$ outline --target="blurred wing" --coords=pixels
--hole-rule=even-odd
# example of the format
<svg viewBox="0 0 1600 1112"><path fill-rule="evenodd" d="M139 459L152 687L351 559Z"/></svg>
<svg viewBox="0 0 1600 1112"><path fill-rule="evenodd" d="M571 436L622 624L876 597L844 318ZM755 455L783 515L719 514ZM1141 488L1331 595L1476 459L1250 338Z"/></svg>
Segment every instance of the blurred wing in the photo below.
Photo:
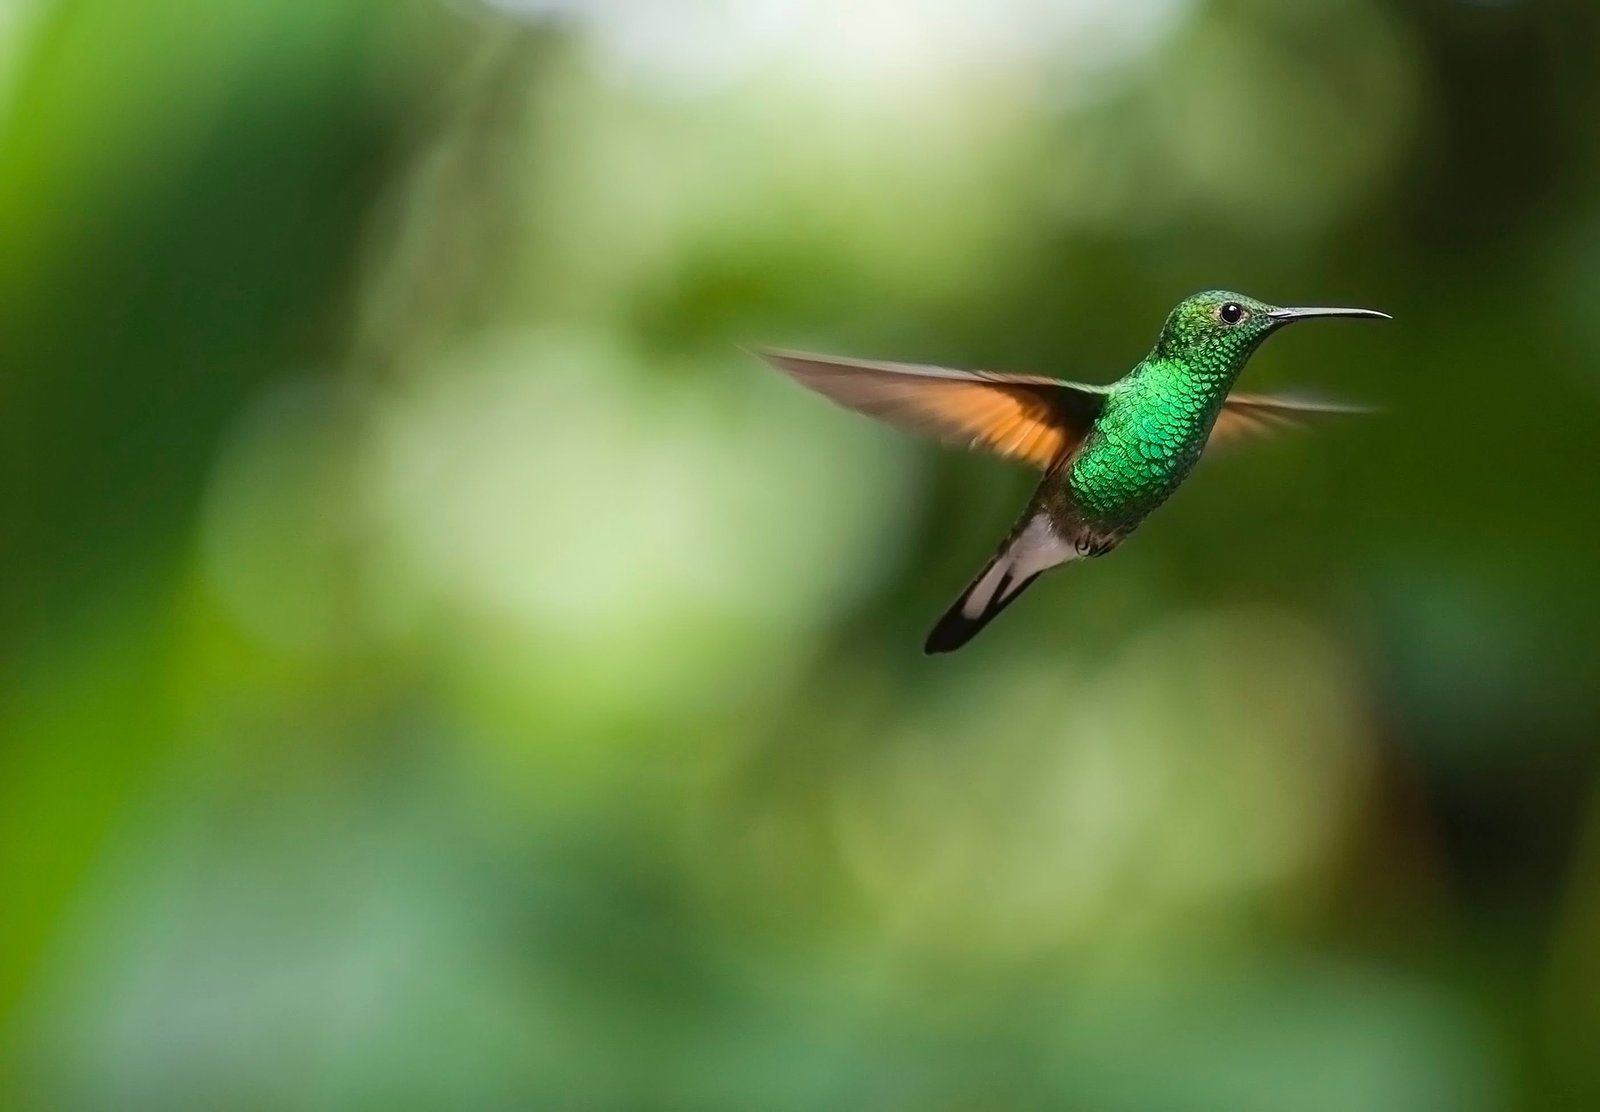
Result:
<svg viewBox="0 0 1600 1112"><path fill-rule="evenodd" d="M1289 397L1242 394L1235 393L1226 399L1207 443L1207 448L1228 447L1242 441L1306 428L1326 418L1347 415L1369 414L1377 411L1368 407Z"/></svg>
<svg viewBox="0 0 1600 1112"><path fill-rule="evenodd" d="M954 370L933 366L844 359L772 350L760 352L761 357L805 386L843 406L902 428L983 449L1045 469L1082 439L1103 405L1106 389L1032 376Z"/></svg>

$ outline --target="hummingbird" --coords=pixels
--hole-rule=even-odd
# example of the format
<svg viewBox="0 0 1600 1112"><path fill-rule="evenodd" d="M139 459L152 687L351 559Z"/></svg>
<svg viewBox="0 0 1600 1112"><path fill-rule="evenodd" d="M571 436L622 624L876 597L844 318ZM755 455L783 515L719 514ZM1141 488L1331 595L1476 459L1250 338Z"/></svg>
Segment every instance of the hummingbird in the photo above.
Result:
<svg viewBox="0 0 1600 1112"><path fill-rule="evenodd" d="M1118 546L1183 483L1208 447L1307 424L1329 414L1371 412L1364 407L1231 391L1250 356L1270 334L1293 322L1329 317L1391 319L1376 310L1326 307L1277 307L1231 291L1207 291L1185 298L1168 315L1153 349L1126 375L1110 385L1090 385L1031 375L959 370L937 366L840 358L769 349L757 354L801 384L838 404L900 427L1019 460L1044 474L1016 524L994 554L934 626L923 647L928 654L951 652L967 643L1044 572L1076 560L1103 556Z"/></svg>

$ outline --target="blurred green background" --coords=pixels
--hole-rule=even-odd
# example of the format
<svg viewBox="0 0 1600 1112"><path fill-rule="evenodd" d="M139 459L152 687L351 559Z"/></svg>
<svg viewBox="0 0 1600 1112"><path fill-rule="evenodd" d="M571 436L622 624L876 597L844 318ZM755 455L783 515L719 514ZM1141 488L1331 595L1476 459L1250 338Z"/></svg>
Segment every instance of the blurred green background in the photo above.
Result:
<svg viewBox="0 0 1600 1112"><path fill-rule="evenodd" d="M1600 388L1600 9L1590 0L812 0L13 0L0 9L0 568L0 1103L26 1109L1289 1110L1439 1112L1600 1106L1600 537L1595 450ZM1389 415L1211 462L1116 558L1051 577L963 654L925 660L920 637L1014 517L1032 477L1007 464L915 442L808 397L740 351L758 343L1109 381L1138 359L1178 297L1222 285L1278 302L1372 305L1395 324L1303 326L1266 346L1245 388L1299 387L1385 405Z"/></svg>

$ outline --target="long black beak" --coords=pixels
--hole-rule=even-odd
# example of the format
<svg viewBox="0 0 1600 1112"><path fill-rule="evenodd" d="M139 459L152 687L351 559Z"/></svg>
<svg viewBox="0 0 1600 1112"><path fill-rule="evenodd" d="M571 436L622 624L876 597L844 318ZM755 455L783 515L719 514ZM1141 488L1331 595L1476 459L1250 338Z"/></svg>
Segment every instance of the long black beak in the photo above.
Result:
<svg viewBox="0 0 1600 1112"><path fill-rule="evenodd" d="M1292 307L1270 310L1267 315L1271 320L1284 323L1318 317L1334 317L1376 319L1393 319L1387 314L1373 310L1357 308L1319 307Z"/></svg>

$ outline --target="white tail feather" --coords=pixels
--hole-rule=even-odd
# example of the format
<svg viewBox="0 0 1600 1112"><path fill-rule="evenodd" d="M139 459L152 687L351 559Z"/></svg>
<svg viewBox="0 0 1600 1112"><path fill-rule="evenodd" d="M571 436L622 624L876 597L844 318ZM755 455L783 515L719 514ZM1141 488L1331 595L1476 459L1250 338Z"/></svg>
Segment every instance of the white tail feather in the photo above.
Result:
<svg viewBox="0 0 1600 1112"><path fill-rule="evenodd" d="M931 652L943 652L958 647L973 636L1042 572L1078 557L1076 546L1058 535L1045 513L1035 511L982 571L936 626L925 647Z"/></svg>

